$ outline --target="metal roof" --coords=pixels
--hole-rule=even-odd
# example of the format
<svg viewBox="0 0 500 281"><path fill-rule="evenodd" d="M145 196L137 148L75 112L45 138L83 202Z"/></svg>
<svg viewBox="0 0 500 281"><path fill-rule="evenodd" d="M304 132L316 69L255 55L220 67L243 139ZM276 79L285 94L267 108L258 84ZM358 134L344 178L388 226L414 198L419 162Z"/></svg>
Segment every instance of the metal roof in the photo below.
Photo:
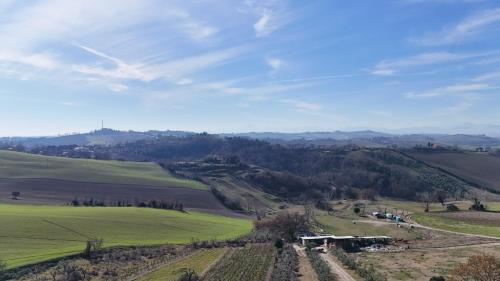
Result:
<svg viewBox="0 0 500 281"><path fill-rule="evenodd" d="M392 237L384 236L364 236L360 237L350 236L342 236L328 235L324 235L322 236L308 236L300 237L300 239L305 240L327 239L339 240L350 239L357 239L355 238L362 239L389 239Z"/></svg>

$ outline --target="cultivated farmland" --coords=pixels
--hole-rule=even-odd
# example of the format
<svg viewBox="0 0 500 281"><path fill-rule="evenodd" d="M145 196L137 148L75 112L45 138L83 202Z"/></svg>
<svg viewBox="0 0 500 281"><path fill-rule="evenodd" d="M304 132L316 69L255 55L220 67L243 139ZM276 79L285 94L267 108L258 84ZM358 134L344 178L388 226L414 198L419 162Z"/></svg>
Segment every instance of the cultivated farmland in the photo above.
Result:
<svg viewBox="0 0 500 281"><path fill-rule="evenodd" d="M145 162L105 161L99 160L79 159L45 156L7 151L0 151L0 178L15 179L53 179L69 181L100 183L126 184L149 185L167 187L181 187L201 189L208 189L202 183L175 177L171 175L155 163Z"/></svg>
<svg viewBox="0 0 500 281"><path fill-rule="evenodd" d="M228 250L225 248L214 248L212 249L202 249L197 251L193 254L167 265L157 270L145 275L138 280L141 281L175 281L182 273L186 269L192 269L199 275L210 265L217 260L217 258Z"/></svg>
<svg viewBox="0 0 500 281"><path fill-rule="evenodd" d="M258 281L265 280L267 275L271 273L271 264L274 259L276 251L272 245L266 244L254 244L252 245L248 245L242 249L237 249L223 257L210 271L208 271L204 279L206 281L217 281L221 280L228 281Z"/></svg>
<svg viewBox="0 0 500 281"><path fill-rule="evenodd" d="M0 205L0 259L4 260L11 267L32 263L81 252L85 246L87 240L95 238L103 239L105 247L120 245L148 245L170 243L188 243L193 239L202 240L234 238L251 231L252 223L248 220L196 212L185 212L142 208L86 207L44 206L20 205Z"/></svg>
<svg viewBox="0 0 500 281"><path fill-rule="evenodd" d="M433 152L424 152L416 151L407 154L432 166L438 167L453 174L470 182L472 182L482 187L486 187L492 190L500 191L500 169L500 157L490 155L481 153L465 152L456 152L452 151L440 152L439 151Z"/></svg>

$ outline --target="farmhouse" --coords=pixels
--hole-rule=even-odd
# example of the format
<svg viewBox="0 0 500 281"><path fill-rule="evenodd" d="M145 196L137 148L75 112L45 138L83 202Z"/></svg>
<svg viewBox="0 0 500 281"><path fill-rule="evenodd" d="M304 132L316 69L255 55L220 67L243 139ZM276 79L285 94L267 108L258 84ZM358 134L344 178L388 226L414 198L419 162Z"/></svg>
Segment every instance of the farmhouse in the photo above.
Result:
<svg viewBox="0 0 500 281"><path fill-rule="evenodd" d="M375 244L386 244L390 241L391 237L387 236L347 236L325 235L318 236L304 236L300 237L300 240L305 247L307 243L313 243L319 245L323 244L324 246L328 248L333 245L337 247L344 247L348 246L353 247L364 247Z"/></svg>

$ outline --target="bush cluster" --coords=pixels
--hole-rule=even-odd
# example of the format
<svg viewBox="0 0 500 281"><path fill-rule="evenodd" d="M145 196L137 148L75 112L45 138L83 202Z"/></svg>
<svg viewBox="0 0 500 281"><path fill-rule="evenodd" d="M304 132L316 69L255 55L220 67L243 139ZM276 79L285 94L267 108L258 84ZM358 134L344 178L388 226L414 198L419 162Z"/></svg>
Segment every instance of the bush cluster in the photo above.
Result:
<svg viewBox="0 0 500 281"><path fill-rule="evenodd" d="M299 265L298 256L296 252L291 244L286 244L279 250L278 254L275 259L275 262L271 278L271 281L298 281L298 267Z"/></svg>
<svg viewBox="0 0 500 281"><path fill-rule="evenodd" d="M241 211L245 210L244 209L242 206L241 202L233 200L227 197L220 191L216 188L212 186L211 185L210 190L215 197L226 207L232 210Z"/></svg>

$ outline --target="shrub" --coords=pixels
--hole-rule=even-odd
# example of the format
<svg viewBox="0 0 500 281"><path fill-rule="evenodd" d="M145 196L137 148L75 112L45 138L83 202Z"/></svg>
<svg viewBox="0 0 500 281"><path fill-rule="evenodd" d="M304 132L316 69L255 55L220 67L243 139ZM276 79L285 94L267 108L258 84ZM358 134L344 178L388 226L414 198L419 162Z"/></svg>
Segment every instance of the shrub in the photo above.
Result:
<svg viewBox="0 0 500 281"><path fill-rule="evenodd" d="M195 271L191 269L186 269L182 274L177 280L178 281L200 281L201 279Z"/></svg>
<svg viewBox="0 0 500 281"><path fill-rule="evenodd" d="M311 250L306 250L307 255L310 261L312 266L317 274L318 278L318 281L333 281L337 280L336 276L332 273L330 268L328 264L323 260L317 252L309 251Z"/></svg>
<svg viewBox="0 0 500 281"><path fill-rule="evenodd" d="M451 211L451 212L455 211L459 211L459 209L456 205L452 204L448 204L446 208L448 210L446 211Z"/></svg>
<svg viewBox="0 0 500 281"><path fill-rule="evenodd" d="M470 208L472 210L481 211L485 211L486 209L486 208L477 198L473 198L473 202L474 201Z"/></svg>
<svg viewBox="0 0 500 281"><path fill-rule="evenodd" d="M429 281L445 281L445 278L442 276L434 276L430 278Z"/></svg>
<svg viewBox="0 0 500 281"><path fill-rule="evenodd" d="M285 244L276 257L272 274L271 281L298 281L298 273L297 275L299 265L298 256L296 252L291 244Z"/></svg>
<svg viewBox="0 0 500 281"><path fill-rule="evenodd" d="M86 246L83 253L83 254L85 257L89 257L94 253L98 251L102 248L103 242L103 240L101 239L91 239L93 240L89 240L86 242Z"/></svg>
<svg viewBox="0 0 500 281"><path fill-rule="evenodd" d="M283 248L284 243L282 239L276 239L274 245L277 249L279 249Z"/></svg>
<svg viewBox="0 0 500 281"><path fill-rule="evenodd" d="M4 274L6 270L6 263L1 260L0 261L0 280L3 280Z"/></svg>
<svg viewBox="0 0 500 281"><path fill-rule="evenodd" d="M14 191L11 193L12 199L17 200L18 200L21 194L19 191Z"/></svg>
<svg viewBox="0 0 500 281"><path fill-rule="evenodd" d="M493 256L487 255L477 255L469 258L467 263L459 265L453 270L452 276L450 280L455 281L465 281L472 280L479 281L500 280L500 260Z"/></svg>

